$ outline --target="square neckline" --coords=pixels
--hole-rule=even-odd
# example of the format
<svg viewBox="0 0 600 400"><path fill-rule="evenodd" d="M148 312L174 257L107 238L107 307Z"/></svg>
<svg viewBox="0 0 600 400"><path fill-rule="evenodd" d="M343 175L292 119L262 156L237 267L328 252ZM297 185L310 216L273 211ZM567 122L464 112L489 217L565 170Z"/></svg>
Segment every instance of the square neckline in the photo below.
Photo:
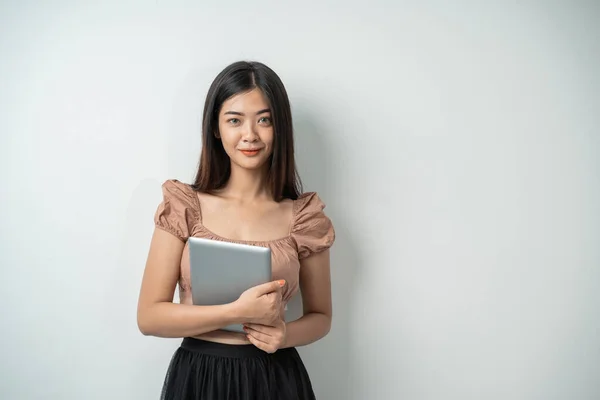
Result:
<svg viewBox="0 0 600 400"><path fill-rule="evenodd" d="M298 208L298 199L303 198L301 194L297 200L291 199L292 203L292 214L287 235L278 238L267 240L248 240L227 238L214 232L205 226L203 222L203 216L199 192L190 187L193 193L195 202L198 212L197 224L198 228L211 237L218 240L233 243L256 245L268 245L284 241L288 241L292 239Z"/></svg>

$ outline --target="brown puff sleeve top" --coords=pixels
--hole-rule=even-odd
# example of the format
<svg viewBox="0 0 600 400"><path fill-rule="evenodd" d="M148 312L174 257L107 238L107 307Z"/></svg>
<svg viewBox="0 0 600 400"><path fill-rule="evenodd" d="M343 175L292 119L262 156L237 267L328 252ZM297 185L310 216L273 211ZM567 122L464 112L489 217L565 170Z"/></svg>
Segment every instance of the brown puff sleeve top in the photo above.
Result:
<svg viewBox="0 0 600 400"><path fill-rule="evenodd" d="M285 279L287 283L284 288L283 300L286 304L296 293L299 287L299 278L300 260L331 247L335 239L335 232L331 221L323 212L325 205L314 191L303 194L293 202L293 222L289 234L283 238L267 241L247 241L233 240L221 237L205 228L202 223L202 214L198 195L190 186L176 180L167 180L162 186L163 200L158 207L154 218L156 227L171 233L186 243L181 260L179 285L180 303L191 304L189 252L187 242L188 237L193 236L237 243L241 243L267 247L271 248L272 262L272 280Z"/></svg>

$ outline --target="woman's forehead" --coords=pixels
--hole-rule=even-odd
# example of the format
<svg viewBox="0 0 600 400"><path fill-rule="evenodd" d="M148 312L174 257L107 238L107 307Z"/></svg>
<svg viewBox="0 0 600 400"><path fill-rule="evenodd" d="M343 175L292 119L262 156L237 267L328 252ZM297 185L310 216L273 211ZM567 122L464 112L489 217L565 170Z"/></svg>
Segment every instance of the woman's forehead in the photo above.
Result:
<svg viewBox="0 0 600 400"><path fill-rule="evenodd" d="M224 102L222 108L223 111L229 111L248 112L250 113L259 111L269 107L269 104L267 99L263 92L259 88L255 88L249 91L237 94L231 97Z"/></svg>

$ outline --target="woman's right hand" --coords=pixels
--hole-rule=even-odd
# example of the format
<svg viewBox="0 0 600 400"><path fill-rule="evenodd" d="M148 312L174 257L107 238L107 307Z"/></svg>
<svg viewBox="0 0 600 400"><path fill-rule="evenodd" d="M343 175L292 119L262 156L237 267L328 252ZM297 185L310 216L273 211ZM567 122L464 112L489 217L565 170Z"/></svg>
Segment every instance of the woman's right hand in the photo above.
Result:
<svg viewBox="0 0 600 400"><path fill-rule="evenodd" d="M270 282L253 287L243 292L235 303L238 307L240 317L243 319L243 323L253 323L266 325L270 325L281 318L282 292L282 288L285 284L284 280Z"/></svg>

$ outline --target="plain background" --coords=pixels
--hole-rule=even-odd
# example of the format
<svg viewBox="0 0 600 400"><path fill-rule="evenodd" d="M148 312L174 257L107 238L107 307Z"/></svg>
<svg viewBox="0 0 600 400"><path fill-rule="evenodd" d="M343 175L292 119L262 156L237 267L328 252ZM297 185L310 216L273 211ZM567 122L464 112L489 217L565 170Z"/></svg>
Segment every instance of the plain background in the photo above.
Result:
<svg viewBox="0 0 600 400"><path fill-rule="evenodd" d="M299 167L307 190L318 190L337 229L332 265L335 317L330 336L301 350L320 399L501 400L600 399L600 13L599 2L425 2L415 1L323 2L319 3L168 1L145 2L3 1L0 7L0 157L1 175L0 396L4 399L157 399L167 364L179 341L143 337L136 327L136 302L162 181L170 178L191 181L199 158L201 110L209 83L224 66L239 59L261 60L274 68L286 84L294 110Z"/></svg>

